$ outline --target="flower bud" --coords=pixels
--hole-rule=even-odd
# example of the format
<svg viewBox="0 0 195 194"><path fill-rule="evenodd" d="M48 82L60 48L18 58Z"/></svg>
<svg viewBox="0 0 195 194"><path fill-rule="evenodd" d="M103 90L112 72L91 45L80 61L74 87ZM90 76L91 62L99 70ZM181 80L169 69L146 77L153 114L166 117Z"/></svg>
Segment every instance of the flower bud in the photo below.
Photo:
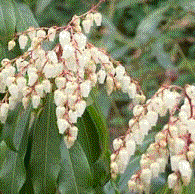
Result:
<svg viewBox="0 0 195 194"><path fill-rule="evenodd" d="M143 182L147 185L150 185L151 180L152 176L152 173L150 169L143 169L141 173L141 178Z"/></svg>
<svg viewBox="0 0 195 194"><path fill-rule="evenodd" d="M25 35L20 35L19 37L19 41L18 39L19 43L21 49L25 49L26 46L28 41L28 37Z"/></svg>
<svg viewBox="0 0 195 194"><path fill-rule="evenodd" d="M75 107L78 118L79 116L80 118L83 114L86 108L86 101L82 100L80 102L76 103Z"/></svg>
<svg viewBox="0 0 195 194"><path fill-rule="evenodd" d="M98 80L100 84L103 84L105 80L106 76L106 72L102 69L100 69L100 71L98 73Z"/></svg>
<svg viewBox="0 0 195 194"><path fill-rule="evenodd" d="M19 92L18 88L16 84L11 84L8 89L9 89L9 93L15 98L18 98L18 92Z"/></svg>
<svg viewBox="0 0 195 194"><path fill-rule="evenodd" d="M83 20L82 23L83 28L85 33L88 34L90 31L90 27L91 29L92 24L91 20L90 20L86 19L88 20Z"/></svg>
<svg viewBox="0 0 195 194"><path fill-rule="evenodd" d="M63 48L65 45L69 45L70 43L70 32L69 32L65 30L64 30L60 32L59 35L59 42Z"/></svg>
<svg viewBox="0 0 195 194"><path fill-rule="evenodd" d="M21 90L26 86L26 82L27 82L25 78L24 77L20 77L16 79L16 82L19 90Z"/></svg>
<svg viewBox="0 0 195 194"><path fill-rule="evenodd" d="M120 81L121 78L122 79L125 72L125 67L124 67L121 65L120 65L116 67L116 75Z"/></svg>
<svg viewBox="0 0 195 194"><path fill-rule="evenodd" d="M48 51L48 57L51 62L55 64L56 63L58 63L58 59L56 54L55 51Z"/></svg>
<svg viewBox="0 0 195 194"><path fill-rule="evenodd" d="M84 34L80 33L76 33L75 35L74 33L74 38L76 41L80 50L84 50L85 47L87 42L87 38Z"/></svg>
<svg viewBox="0 0 195 194"><path fill-rule="evenodd" d="M36 82L38 78L38 75L35 73L31 73L27 75L29 76L28 84L29 86L33 86Z"/></svg>
<svg viewBox="0 0 195 194"><path fill-rule="evenodd" d="M28 106L29 98L25 97L22 98L22 103L25 110Z"/></svg>
<svg viewBox="0 0 195 194"><path fill-rule="evenodd" d="M51 88L52 88L51 84L49 80L43 80L42 84L43 86L43 90L44 88L45 93L50 93L51 92Z"/></svg>
<svg viewBox="0 0 195 194"><path fill-rule="evenodd" d="M1 116L3 117L7 117L8 112L9 108L9 104L5 103L4 102L1 106Z"/></svg>
<svg viewBox="0 0 195 194"><path fill-rule="evenodd" d="M188 161L191 163L194 161L195 155L194 151L188 151L187 154Z"/></svg>
<svg viewBox="0 0 195 194"><path fill-rule="evenodd" d="M53 27L49 28L48 33L49 42L50 41L54 41L56 33L56 28L55 30Z"/></svg>
<svg viewBox="0 0 195 194"><path fill-rule="evenodd" d="M55 79L55 83L57 88L60 89L64 88L66 84L66 78L64 77L58 77L56 78Z"/></svg>
<svg viewBox="0 0 195 194"><path fill-rule="evenodd" d="M40 97L44 97L44 90L43 92L44 88L43 84L39 84L35 86L35 90Z"/></svg>
<svg viewBox="0 0 195 194"><path fill-rule="evenodd" d="M112 92L114 88L114 82L112 77L111 76L107 76L106 82L107 84L107 93L109 97Z"/></svg>
<svg viewBox="0 0 195 194"><path fill-rule="evenodd" d="M38 30L37 33L37 37L40 38L44 38L46 36L46 32L43 30Z"/></svg>
<svg viewBox="0 0 195 194"><path fill-rule="evenodd" d="M115 140L114 138L113 144L113 148L115 151L119 149L123 144L123 143L122 139L116 138Z"/></svg>
<svg viewBox="0 0 195 194"><path fill-rule="evenodd" d="M141 114L144 110L143 106L139 105L137 105L133 108L133 112L134 116L137 116Z"/></svg>
<svg viewBox="0 0 195 194"><path fill-rule="evenodd" d="M38 108L38 107L40 103L40 96L38 95L33 95L32 98L32 104L34 109Z"/></svg>
<svg viewBox="0 0 195 194"><path fill-rule="evenodd" d="M95 13L94 13L93 17L95 22L97 26L101 26L102 21L102 17L101 13L97 13L99 12Z"/></svg>
<svg viewBox="0 0 195 194"><path fill-rule="evenodd" d="M177 176L175 173L173 173L169 175L168 178L168 185L169 189L174 189L175 186L177 182L178 177Z"/></svg>
<svg viewBox="0 0 195 194"><path fill-rule="evenodd" d="M64 94L62 94L64 93L59 90L56 90L54 93L54 99L56 106L63 106L65 102L66 98Z"/></svg>
<svg viewBox="0 0 195 194"><path fill-rule="evenodd" d="M14 48L16 44L14 40L12 40L8 42L8 49L9 51L13 49Z"/></svg>
<svg viewBox="0 0 195 194"><path fill-rule="evenodd" d="M78 128L75 126L71 127L70 126L69 132L71 137L75 138L76 141L78 133Z"/></svg>
<svg viewBox="0 0 195 194"><path fill-rule="evenodd" d="M63 46L63 51L62 58L67 59L73 56L74 56L74 51L75 51L72 45L68 44L67 44Z"/></svg>
<svg viewBox="0 0 195 194"><path fill-rule="evenodd" d="M84 82L80 84L81 95L84 97L88 97L89 94L91 89L91 81L89 80L85 80Z"/></svg>
<svg viewBox="0 0 195 194"><path fill-rule="evenodd" d="M15 77L7 77L6 81L6 85L9 87L12 83L13 85L14 80L15 82Z"/></svg>
<svg viewBox="0 0 195 194"><path fill-rule="evenodd" d="M70 120L72 123L76 123L77 121L77 115L75 111L70 110L69 112L69 116Z"/></svg>
<svg viewBox="0 0 195 194"><path fill-rule="evenodd" d="M129 98L134 98L136 95L136 89L137 91L136 86L134 83L130 83L129 87L128 88L128 92Z"/></svg>
<svg viewBox="0 0 195 194"><path fill-rule="evenodd" d="M63 119L57 119L57 124L59 129L59 133L62 134L66 131L69 126L69 122L68 124L67 120Z"/></svg>
<svg viewBox="0 0 195 194"><path fill-rule="evenodd" d="M155 162L151 164L150 168L152 172L152 176L156 178L157 177L158 177L160 170L160 166L158 162Z"/></svg>

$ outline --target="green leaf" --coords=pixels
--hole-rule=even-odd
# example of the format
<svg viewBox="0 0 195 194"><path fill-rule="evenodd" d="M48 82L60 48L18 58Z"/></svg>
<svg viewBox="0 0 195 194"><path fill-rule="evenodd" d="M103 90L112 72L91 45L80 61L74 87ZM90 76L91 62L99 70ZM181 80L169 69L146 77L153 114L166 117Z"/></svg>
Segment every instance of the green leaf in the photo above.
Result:
<svg viewBox="0 0 195 194"><path fill-rule="evenodd" d="M61 154L61 167L59 175L59 191L61 194L72 193L78 194L78 190L76 182L76 177L75 179L73 167L69 153L69 152L63 139L62 137L60 148Z"/></svg>
<svg viewBox="0 0 195 194"><path fill-rule="evenodd" d="M77 184L79 187L83 187L87 188L93 185L93 179L89 164L85 154L83 150L78 141L76 141L73 146L69 149L69 152L72 164L74 171L75 177Z"/></svg>
<svg viewBox="0 0 195 194"><path fill-rule="evenodd" d="M14 6L11 0L5 0L7 1L1 0L0 1L0 24L1 22L0 29L0 41L4 44L6 44L13 36L15 31L16 23L16 19L14 10Z"/></svg>
<svg viewBox="0 0 195 194"><path fill-rule="evenodd" d="M16 29L18 32L22 32L26 30L30 27L35 27L35 28L39 27L39 26L34 16L29 7L30 6L28 6L24 4L19 3L15 3L16 22Z"/></svg>
<svg viewBox="0 0 195 194"><path fill-rule="evenodd" d="M5 159L5 157L7 153L8 148L5 142L3 140L0 144L0 170Z"/></svg>
<svg viewBox="0 0 195 194"><path fill-rule="evenodd" d="M41 14L44 10L51 2L53 0L38 0L36 6L36 12L37 14Z"/></svg>
<svg viewBox="0 0 195 194"><path fill-rule="evenodd" d="M21 116L22 108L22 104L20 103L18 103L15 108L14 110L9 110L7 119L5 125L4 125L2 134L3 138L7 145L11 150L16 151L16 148L14 143L13 140L15 132L15 128L17 124L20 120L22 118Z"/></svg>
<svg viewBox="0 0 195 194"><path fill-rule="evenodd" d="M8 150L3 164L1 169L0 176L0 190L5 193L7 193L14 194L19 192L23 185L25 181L26 177L26 171L24 165L24 159L27 148L27 144L29 131L29 120L32 107L31 104L23 113L21 118L17 124L15 132L13 141L16 146L17 152L11 151L13 150Z"/></svg>
<svg viewBox="0 0 195 194"><path fill-rule="evenodd" d="M56 187L57 178L60 170L60 136L58 131L57 122L55 111L55 105L53 101L53 94L48 94L46 98L46 102L44 105L43 110L40 114L40 116L34 126L33 131L33 140L32 145L31 156L29 164L29 168L32 182L35 193L55 193Z"/></svg>

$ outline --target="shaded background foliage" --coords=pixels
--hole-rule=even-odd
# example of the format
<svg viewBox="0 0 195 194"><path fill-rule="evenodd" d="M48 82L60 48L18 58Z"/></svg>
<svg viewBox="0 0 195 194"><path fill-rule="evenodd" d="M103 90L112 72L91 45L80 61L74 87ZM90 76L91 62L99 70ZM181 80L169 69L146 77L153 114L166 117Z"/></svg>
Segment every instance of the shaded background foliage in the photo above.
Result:
<svg viewBox="0 0 195 194"><path fill-rule="evenodd" d="M121 61L126 68L127 72L139 82L144 92L148 99L154 94L161 85L166 83L179 85L192 84L195 80L195 70L194 66L195 56L195 1L184 0L109 0L102 4L99 10L103 15L103 25L100 27L93 27L87 36L94 45L105 49L115 59ZM23 31L27 29L31 26L38 27L64 26L69 22L73 15L79 15L89 10L93 4L97 4L98 0L57 0L21 0L9 1L0 0L0 61L4 58L14 58L22 54L18 44L12 51L8 51L7 46L8 41L14 37L14 33ZM99 86L97 96L88 99L89 105L95 101L107 122L110 130L111 141L116 137L123 134L127 130L129 120L132 116L132 109L135 102L132 102L127 95L119 91L115 92L109 97L108 97L104 86ZM125 178L128 180L133 172L138 166L139 157L153 140L155 133L162 129L163 123L167 122L167 116L159 120L157 127L153 129L145 140L143 145L138 147L135 158L129 166L126 174L119 177L117 182L120 192L124 193L128 188L121 183ZM86 156L89 160L89 166L96 169L93 159L98 159L100 155L94 155L93 158ZM80 126L82 122L88 123L90 108L84 118L79 121ZM80 139L79 143L85 150L88 147L79 135ZM44 45L47 50L52 48L56 42L54 43L47 43ZM166 175L162 175L160 182L164 185ZM112 194L113 188L109 191L109 184L105 189ZM82 128L84 132L90 126L86 126ZM0 166L4 163L1 156L0 159ZM101 149L93 146L90 149ZM92 120L88 125L94 125ZM100 179L96 173L96 179Z"/></svg>

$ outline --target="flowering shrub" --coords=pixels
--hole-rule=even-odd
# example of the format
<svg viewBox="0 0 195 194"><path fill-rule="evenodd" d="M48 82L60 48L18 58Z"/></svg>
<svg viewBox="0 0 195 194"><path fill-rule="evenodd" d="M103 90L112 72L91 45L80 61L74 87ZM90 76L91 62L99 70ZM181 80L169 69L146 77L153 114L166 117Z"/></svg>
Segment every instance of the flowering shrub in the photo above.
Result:
<svg viewBox="0 0 195 194"><path fill-rule="evenodd" d="M171 173L167 176L168 188L177 193L181 192L184 186L188 186L192 179L193 173L193 163L195 156L195 135L194 131L195 125L195 86L189 85L182 87L174 85L163 85L148 101L136 80L128 75L121 63L115 60L105 51L96 47L88 41L86 36L93 25L101 26L102 15L96 10L104 0L100 0L98 4L94 6L86 13L79 16L75 15L66 27L61 27L39 28L31 27L25 31L16 34L14 38L8 42L8 50L11 51L16 45L17 40L21 50L25 50L21 56L13 59L4 58L1 62L0 77L0 93L4 93L4 97L1 101L0 112L0 119L3 124L1 136L1 150L6 149L6 154L2 156L2 162L0 174L0 192L6 193L108 193L107 184L111 183L111 192L119 193L116 184L118 176L125 173L128 165L131 161L131 157L135 154L137 145L141 145L151 129L156 126L159 118L169 114L169 122L155 135L155 140L141 157L139 170L135 172L126 183L130 191L151 193L152 180L157 179L161 173L167 172L165 167L171 164ZM129 97L134 100L133 115L129 122L129 127L124 135L113 140L113 153L110 152L105 120L95 102L98 91L97 84L106 84L108 95L117 90L127 93ZM54 42L57 38L58 42L53 49L47 50L43 48L46 41ZM95 101L93 105L88 103L89 96Z"/></svg>

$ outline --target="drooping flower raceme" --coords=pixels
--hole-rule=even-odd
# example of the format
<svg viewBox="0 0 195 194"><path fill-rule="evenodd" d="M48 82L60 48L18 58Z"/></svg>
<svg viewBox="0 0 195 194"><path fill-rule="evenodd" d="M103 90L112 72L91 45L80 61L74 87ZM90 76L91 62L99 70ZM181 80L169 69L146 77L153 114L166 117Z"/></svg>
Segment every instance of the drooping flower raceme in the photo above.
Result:
<svg viewBox="0 0 195 194"><path fill-rule="evenodd" d="M2 60L2 66L0 74L0 91L7 93L1 104L1 113L0 120L5 123L9 108L13 109L16 103L21 100L25 109L31 100L33 108L38 109L47 93L54 92L54 102L56 106L56 110L57 124L60 134L64 135L64 139L69 149L77 138L78 128L74 125L79 117L82 117L87 105L86 100L94 86L98 83L102 84L106 82L109 96L113 90L120 89L130 94L132 99L139 92L132 80L127 74L124 67L120 64L111 62L111 58L103 51L95 47L87 42L87 37L84 33L89 33L94 21L97 26L100 26L102 21L102 15L94 10L85 14L81 18L78 16L74 16L71 22L65 27L56 27L36 29L32 27L16 36L19 40L19 47L28 51L22 56L13 60L5 59ZM135 146L135 141L130 139L126 141L126 146L121 154L118 164L128 163L130 156L125 154L129 152L131 146ZM53 41L59 37L59 43L51 50L47 51L43 49L43 44L45 40ZM15 39L8 43L8 50L14 49L15 44ZM101 63L101 69L97 72L96 65ZM124 171L123 165L119 166L119 171ZM127 157L123 160L123 155ZM27 48L28 44L31 47ZM80 25L82 23L82 29ZM8 89L6 92L6 86Z"/></svg>

